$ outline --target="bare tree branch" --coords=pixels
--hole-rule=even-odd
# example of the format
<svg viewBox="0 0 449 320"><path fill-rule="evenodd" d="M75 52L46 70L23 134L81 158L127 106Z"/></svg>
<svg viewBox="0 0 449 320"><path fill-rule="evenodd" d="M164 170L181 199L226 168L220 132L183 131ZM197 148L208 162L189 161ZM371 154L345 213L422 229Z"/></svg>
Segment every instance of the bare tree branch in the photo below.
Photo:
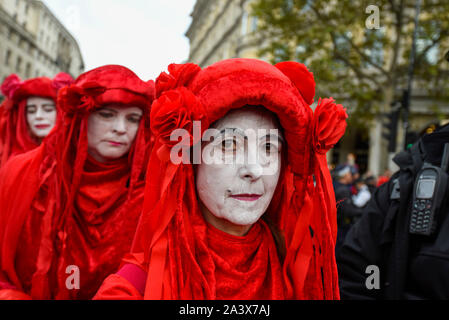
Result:
<svg viewBox="0 0 449 320"><path fill-rule="evenodd" d="M442 41L442 39L449 35L448 31L446 30L442 30L439 35L438 37L434 38L430 44L424 48L424 50L420 52L416 59L416 64L419 64L422 60L427 54L429 50L436 46L436 45Z"/></svg>
<svg viewBox="0 0 449 320"><path fill-rule="evenodd" d="M378 70L388 78L389 78L389 75L387 71L385 70L380 66L372 61L372 60L369 56L362 52L358 46L354 44L352 40L347 36L344 34L340 35L348 42L355 51L362 59L364 61L371 65Z"/></svg>
<svg viewBox="0 0 449 320"><path fill-rule="evenodd" d="M338 51L338 47L336 41L336 37L335 33L331 32L332 44L333 42L334 50L334 57L344 62L354 73L358 78L361 82L363 78L368 79L373 82L376 86L381 87L383 86L377 81L375 77L368 75L362 72L360 68L351 63L345 56L346 55L342 54Z"/></svg>

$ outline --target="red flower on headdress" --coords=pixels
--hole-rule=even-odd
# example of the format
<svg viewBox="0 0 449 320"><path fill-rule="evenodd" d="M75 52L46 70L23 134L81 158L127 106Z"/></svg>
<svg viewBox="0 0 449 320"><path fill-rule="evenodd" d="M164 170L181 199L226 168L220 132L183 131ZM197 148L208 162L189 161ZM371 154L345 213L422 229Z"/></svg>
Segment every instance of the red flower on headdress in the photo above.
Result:
<svg viewBox="0 0 449 320"><path fill-rule="evenodd" d="M154 134L162 145L163 150L160 151L165 153L170 151L173 146L181 142L190 147L198 142L201 138L204 130L208 128L209 124L205 114L204 108L194 94L184 87L181 87L175 90L170 90L163 93L153 104L151 110L151 129ZM201 131L198 135L193 132L194 128L194 121L201 121ZM180 138L175 139L171 139L172 132L177 129L183 129L180 133ZM162 158L168 159L167 154L163 154Z"/></svg>
<svg viewBox="0 0 449 320"><path fill-rule="evenodd" d="M333 147L338 142L345 132L346 128L346 120L348 116L342 105L336 104L333 98L329 98L321 99L321 97L315 110L312 126L313 130L312 144L313 144L313 151L319 154L324 154Z"/></svg>
<svg viewBox="0 0 449 320"><path fill-rule="evenodd" d="M74 80L69 74L62 72L61 72L57 74L53 80L53 87L57 89L58 90L64 87L71 85L74 81Z"/></svg>
<svg viewBox="0 0 449 320"><path fill-rule="evenodd" d="M23 82L21 80L16 74L10 74L4 81L1 86L1 90L4 95L10 99L12 99L13 96L15 91L21 86Z"/></svg>
<svg viewBox="0 0 449 320"><path fill-rule="evenodd" d="M106 89L95 82L88 82L80 86L72 85L62 88L58 96L58 102L60 106L68 116L72 115L76 112L89 112L96 108L98 104L95 98L106 91Z"/></svg>
<svg viewBox="0 0 449 320"><path fill-rule="evenodd" d="M201 69L198 65L191 63L185 64L170 64L168 67L169 74L162 72L156 80L156 89L157 97L160 97L163 92L166 91L178 88L183 86L186 87L193 78Z"/></svg>

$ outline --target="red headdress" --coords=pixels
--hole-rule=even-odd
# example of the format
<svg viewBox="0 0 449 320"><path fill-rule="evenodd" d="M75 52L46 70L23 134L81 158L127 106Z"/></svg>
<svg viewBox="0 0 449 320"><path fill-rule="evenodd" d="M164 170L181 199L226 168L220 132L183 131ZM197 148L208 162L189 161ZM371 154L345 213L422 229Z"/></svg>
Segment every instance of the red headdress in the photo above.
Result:
<svg viewBox="0 0 449 320"><path fill-rule="evenodd" d="M169 74L164 73L155 81L159 97L153 104L151 114L151 127L156 139L148 168L153 174L147 180L143 212L134 241L132 253L125 261L139 265L148 272L145 287L141 291L146 299L217 299L216 289L218 285L214 277L215 267L205 242L200 239L205 235L199 212L192 164L175 164L169 161L169 153L173 143L169 139L171 132L179 127L185 129L194 137L192 122L196 120L202 121L201 131L206 130L210 124L221 118L232 109L247 105L262 106L278 115L287 143L287 159L271 204L264 218L272 222L283 235L286 253L282 260L283 293L277 296L289 299L339 299L339 293L334 249L336 237L336 205L325 154L344 134L347 115L342 106L334 103L333 99L320 99L314 114L310 107L315 93L315 83L312 75L303 64L292 62L284 62L273 66L263 61L250 59L229 59L214 64L202 70L194 64L174 65L169 66ZM191 144L199 142L190 138Z"/></svg>
<svg viewBox="0 0 449 320"><path fill-rule="evenodd" d="M0 168L8 160L10 156L26 152L35 148L39 145L38 141L31 135L26 120L26 104L27 98L35 96L56 100L57 91L64 86L69 85L73 80L70 75L64 73L60 73L52 80L46 77L35 78L23 81L15 74L12 74L6 78L1 86L1 90L6 98L0 107ZM58 111L58 119L61 120L61 115Z"/></svg>
<svg viewBox="0 0 449 320"><path fill-rule="evenodd" d="M58 94L57 105L63 112L63 118L37 151L29 156L32 161L24 160L16 164L29 163L34 169L25 168L31 172L21 208L13 209L18 203L7 206L15 199L0 199L0 208L8 208L1 218L10 225L3 234L0 227L0 244L2 248L1 266L11 283L21 290L27 289L14 266L14 261L24 260L24 253L18 258L18 233L23 242L30 241L31 233L38 232L32 240L30 251L36 257L22 273L28 273L28 285L32 297L40 299L57 298L90 298L110 268L116 268L117 256L130 249L130 239L128 233L133 234L141 210L146 167L151 145L149 119L150 106L154 98L154 81L143 82L129 69L116 65L107 65L87 72L79 76L74 83L61 89ZM107 104L131 105L143 109L143 116L133 144L126 158L101 164L88 156L87 129L88 116L95 110ZM65 268L72 264L80 266L82 293L66 290L64 282L66 277ZM36 217L41 217L37 226L26 228L29 223L36 223ZM45 215L27 213L43 211Z"/></svg>
<svg viewBox="0 0 449 320"><path fill-rule="evenodd" d="M133 161L131 165L134 171L131 175L130 186L134 185L136 181L144 175L143 163L146 157L145 152L150 143L149 124L149 110L155 94L154 84L152 80L145 82L139 79L131 70L119 65L106 65L92 70L81 75L75 83L62 89L58 95L57 103L64 113L64 120L61 124L60 132L49 138L48 148L61 148L57 151L47 153L57 155L59 175L62 179L62 191L68 198L66 208L71 206L75 190L79 182L81 172L87 156L87 116L93 111L104 105L114 103L137 106L144 110L143 122L140 126L132 149L129 153L129 159ZM133 152L137 149L137 153Z"/></svg>

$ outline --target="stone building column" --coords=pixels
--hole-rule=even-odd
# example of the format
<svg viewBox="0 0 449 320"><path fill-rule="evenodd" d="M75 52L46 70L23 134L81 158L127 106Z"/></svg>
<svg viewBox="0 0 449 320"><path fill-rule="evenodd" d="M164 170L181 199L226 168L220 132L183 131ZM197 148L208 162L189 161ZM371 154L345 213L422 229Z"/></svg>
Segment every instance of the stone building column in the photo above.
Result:
<svg viewBox="0 0 449 320"><path fill-rule="evenodd" d="M368 170L372 172L373 175L378 176L382 173L382 153L383 148L382 133L382 122L380 117L376 117L373 122L369 131L370 141L368 161Z"/></svg>

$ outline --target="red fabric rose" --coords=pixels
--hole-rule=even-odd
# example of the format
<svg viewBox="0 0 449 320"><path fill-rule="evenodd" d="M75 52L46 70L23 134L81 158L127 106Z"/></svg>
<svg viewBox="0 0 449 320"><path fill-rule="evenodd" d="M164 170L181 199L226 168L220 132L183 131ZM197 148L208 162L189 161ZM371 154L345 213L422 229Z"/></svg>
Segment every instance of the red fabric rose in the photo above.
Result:
<svg viewBox="0 0 449 320"><path fill-rule="evenodd" d="M313 141L312 139L314 153L315 152L319 154L324 154L333 147L338 142L345 132L347 124L345 123L348 116L342 105L336 104L333 98L329 98L321 99L321 97L315 110L312 126L313 130Z"/></svg>
<svg viewBox="0 0 449 320"><path fill-rule="evenodd" d="M21 86L23 82L21 80L16 74L10 74L4 81L1 86L1 90L4 95L10 99L12 99L13 96L15 91Z"/></svg>
<svg viewBox="0 0 449 320"><path fill-rule="evenodd" d="M175 89L182 86L187 87L190 82L194 77L201 69L198 65L191 63L185 64L170 64L168 67L169 74L162 72L156 80L156 90L157 98L161 96L164 91Z"/></svg>
<svg viewBox="0 0 449 320"><path fill-rule="evenodd" d="M157 138L162 147L161 151L165 155L159 154L161 158L168 159L167 154L173 146L181 142L189 147L200 141L204 130L208 128L209 124L205 114L204 108L194 94L184 87L181 87L177 89L164 92L152 105L150 117L151 129L153 133ZM175 129L182 129L185 131L180 133L180 137L176 139L169 138ZM194 127L194 121L201 121L201 131L195 134L193 131Z"/></svg>
<svg viewBox="0 0 449 320"><path fill-rule="evenodd" d="M67 87L63 87L60 91L58 97L58 102L60 106L67 116L71 116L76 112L87 112L91 111L98 106L96 99L97 96L105 92L107 89L94 82L86 82L82 87L71 85Z"/></svg>
<svg viewBox="0 0 449 320"><path fill-rule="evenodd" d="M69 74L62 72L61 72L57 74L53 80L53 87L58 90L64 87L71 85L74 81L74 80Z"/></svg>

